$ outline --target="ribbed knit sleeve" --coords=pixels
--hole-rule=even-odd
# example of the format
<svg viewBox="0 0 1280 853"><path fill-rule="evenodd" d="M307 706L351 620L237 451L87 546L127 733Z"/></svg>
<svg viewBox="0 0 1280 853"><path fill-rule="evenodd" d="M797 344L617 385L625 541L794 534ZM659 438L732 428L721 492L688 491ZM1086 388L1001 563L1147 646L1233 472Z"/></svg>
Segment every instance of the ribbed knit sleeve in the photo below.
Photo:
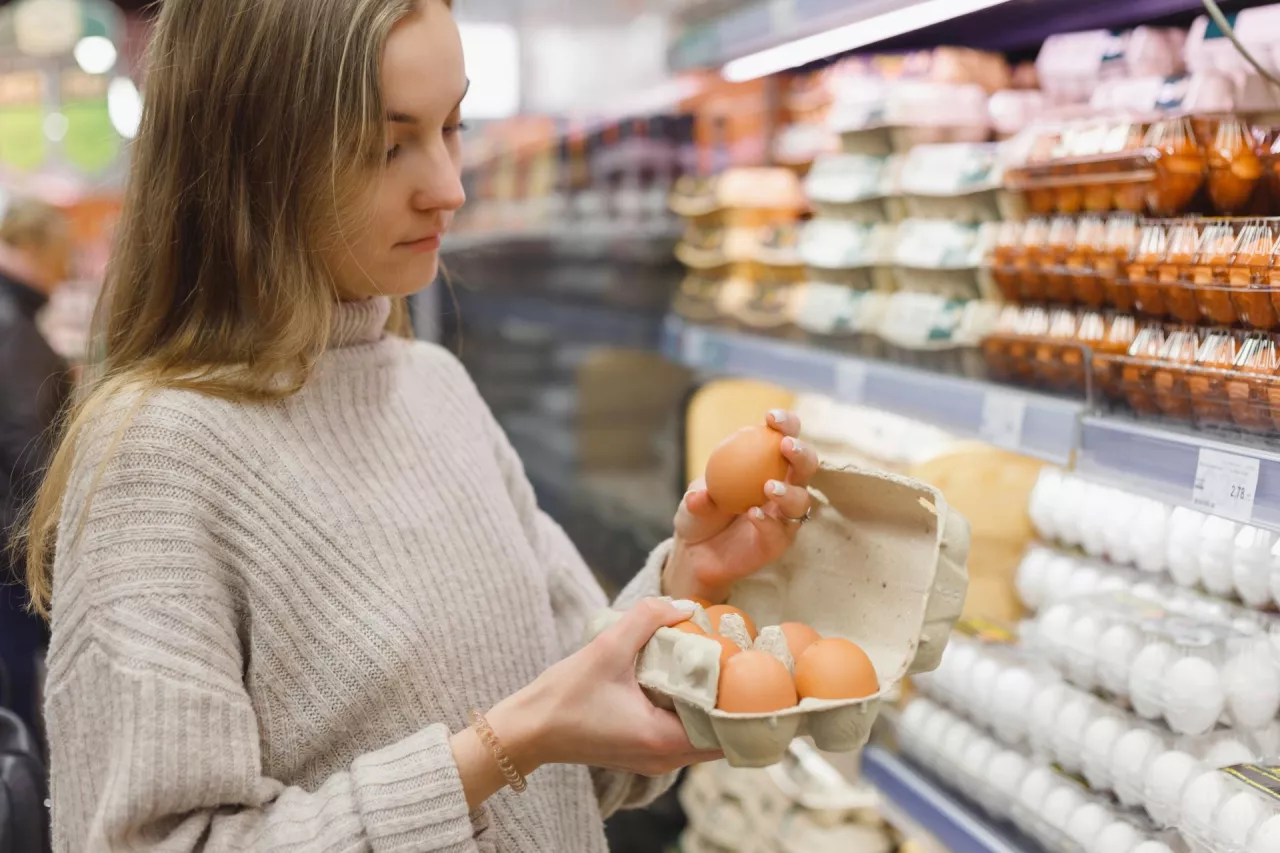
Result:
<svg viewBox="0 0 1280 853"><path fill-rule="evenodd" d="M237 527L255 524L252 508L238 503L233 484L213 462L227 451L209 448L220 439L192 425L190 419L148 404L122 433L89 503L86 499L116 428L94 430L82 448L64 508L55 573L54 629L46 707L51 756L54 837L56 853L112 851L333 853L479 850L445 726L428 724L415 734L359 757L311 791L290 787L264 774L258 718L244 684L246 635L242 569L233 543Z"/></svg>

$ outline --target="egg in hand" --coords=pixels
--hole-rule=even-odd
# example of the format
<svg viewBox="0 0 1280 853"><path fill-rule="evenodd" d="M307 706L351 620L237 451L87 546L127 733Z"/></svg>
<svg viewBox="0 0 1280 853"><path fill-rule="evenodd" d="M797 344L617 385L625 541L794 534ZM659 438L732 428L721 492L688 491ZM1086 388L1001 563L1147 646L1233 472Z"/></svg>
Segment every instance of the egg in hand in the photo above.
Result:
<svg viewBox="0 0 1280 853"><path fill-rule="evenodd" d="M708 460L705 475L707 493L716 506L737 516L767 502L765 487L770 480L785 482L789 469L789 462L782 453L781 445L784 435L764 425L745 427L731 435L714 450Z"/></svg>

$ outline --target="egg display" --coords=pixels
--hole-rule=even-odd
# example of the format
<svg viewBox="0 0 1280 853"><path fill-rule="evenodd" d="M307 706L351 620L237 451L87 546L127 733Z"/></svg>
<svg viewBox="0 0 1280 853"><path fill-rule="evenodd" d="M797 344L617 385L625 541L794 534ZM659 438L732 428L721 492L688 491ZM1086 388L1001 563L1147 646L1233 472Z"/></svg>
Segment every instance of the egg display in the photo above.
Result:
<svg viewBox="0 0 1280 853"><path fill-rule="evenodd" d="M761 425L744 428L725 439L712 453L708 460L705 476L708 495L719 508L734 514L741 514L768 501L764 488L770 480L785 481L790 465L782 453L781 444L784 437L781 433L766 426Z"/></svg>

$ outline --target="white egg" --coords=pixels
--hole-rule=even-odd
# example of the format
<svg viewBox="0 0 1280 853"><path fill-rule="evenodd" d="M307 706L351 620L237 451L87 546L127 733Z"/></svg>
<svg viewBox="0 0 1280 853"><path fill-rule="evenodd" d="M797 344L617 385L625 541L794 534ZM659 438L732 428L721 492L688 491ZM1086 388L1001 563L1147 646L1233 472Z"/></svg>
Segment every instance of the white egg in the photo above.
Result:
<svg viewBox="0 0 1280 853"><path fill-rule="evenodd" d="M1053 557L1053 553L1044 548L1032 547L1024 556L1017 571L1016 580L1016 587L1020 599L1029 610L1036 611L1044 604L1045 583L1047 578L1047 568Z"/></svg>
<svg viewBox="0 0 1280 853"><path fill-rule="evenodd" d="M1085 730L1083 736L1083 772L1091 787L1098 790L1109 790L1111 783L1111 765L1112 751L1117 741L1126 730L1124 723L1115 716L1104 716L1093 721Z"/></svg>
<svg viewBox="0 0 1280 853"><path fill-rule="evenodd" d="M1167 844L1154 840L1148 840L1141 843L1129 853L1175 853Z"/></svg>
<svg viewBox="0 0 1280 853"><path fill-rule="evenodd" d="M1041 812L1048 796L1057 784L1056 776L1049 768L1041 766L1032 768L1023 779L1019 794L1019 802L1035 813Z"/></svg>
<svg viewBox="0 0 1280 853"><path fill-rule="evenodd" d="M928 699L920 698L912 701L903 712L901 719L901 727L917 738L923 730L924 725L933 715L936 711L936 706Z"/></svg>
<svg viewBox="0 0 1280 853"><path fill-rule="evenodd" d="M1129 692L1129 674L1142 643L1142 637L1136 628L1128 624L1120 623L1110 627L1099 637L1097 645L1098 679L1102 687L1116 695L1127 696Z"/></svg>
<svg viewBox="0 0 1280 853"><path fill-rule="evenodd" d="M1076 610L1071 604L1058 603L1052 605L1041 614L1037 621L1039 639L1044 647L1044 651L1054 660L1063 666L1066 662L1066 652L1069 646L1071 631L1076 618Z"/></svg>
<svg viewBox="0 0 1280 853"><path fill-rule="evenodd" d="M1063 485L1063 473L1057 469L1047 467L1042 469L1029 497L1028 510L1033 525L1040 536L1050 542L1057 538L1056 514Z"/></svg>
<svg viewBox="0 0 1280 853"><path fill-rule="evenodd" d="M1253 734L1259 746L1258 754L1272 756L1280 752L1280 721L1274 721Z"/></svg>
<svg viewBox="0 0 1280 853"><path fill-rule="evenodd" d="M1107 521L1112 513L1113 497L1113 490L1104 486L1087 483L1085 491L1085 504L1080 519L1080 545L1089 556L1097 558L1103 555L1106 547L1105 532Z"/></svg>
<svg viewBox="0 0 1280 853"><path fill-rule="evenodd" d="M1145 775L1143 804L1156 825L1163 828L1173 826L1177 821L1183 789L1191 778L1202 771L1202 767L1194 757L1182 751L1167 751L1160 754L1148 763Z"/></svg>
<svg viewBox="0 0 1280 853"><path fill-rule="evenodd" d="M1074 558L1066 555L1056 555L1050 559L1045 571L1043 598L1043 606L1046 607L1060 603L1066 599L1071 578L1076 571L1077 563Z"/></svg>
<svg viewBox="0 0 1280 853"><path fill-rule="evenodd" d="M1067 820L1066 831L1068 836L1079 844L1085 850L1094 850L1098 836L1113 818L1111 812L1097 803L1086 803L1074 811Z"/></svg>
<svg viewBox="0 0 1280 853"><path fill-rule="evenodd" d="M1083 731L1092 721L1097 713L1095 700L1090 697L1081 696L1070 701L1064 706L1058 715L1055 723L1054 752L1060 766L1068 773L1078 773L1082 767Z"/></svg>
<svg viewBox="0 0 1280 853"><path fill-rule="evenodd" d="M1170 575L1176 583L1186 587L1193 587L1200 581L1199 564L1199 555L1201 540L1201 532L1206 520L1204 514L1188 509L1180 507L1173 510L1169 518L1167 526L1168 532L1166 543L1166 564Z"/></svg>
<svg viewBox="0 0 1280 853"><path fill-rule="evenodd" d="M1164 504L1154 500L1143 500L1130 532L1129 545L1133 561L1142 572L1159 573L1165 571L1167 563L1166 548L1171 509Z"/></svg>
<svg viewBox="0 0 1280 853"><path fill-rule="evenodd" d="M966 772L979 778L984 778L988 765L998 750L997 744L989 738L981 737L969 745L963 756L963 762Z"/></svg>
<svg viewBox="0 0 1280 853"><path fill-rule="evenodd" d="M998 752L992 757L986 768L986 779L993 788L1011 799L1016 797L1020 787L1029 770L1028 762L1024 756L1014 751L1006 749Z"/></svg>
<svg viewBox="0 0 1280 853"><path fill-rule="evenodd" d="M1248 853L1280 853L1280 815L1276 815L1264 821L1257 829L1248 844Z"/></svg>
<svg viewBox="0 0 1280 853"><path fill-rule="evenodd" d="M1102 580L1102 574L1097 568L1087 565L1079 565L1071 577L1066 586L1066 595L1069 600L1095 594Z"/></svg>
<svg viewBox="0 0 1280 853"><path fill-rule="evenodd" d="M1065 477L1054 517L1059 540L1068 545L1077 546L1081 544L1081 526L1089 489L1084 481L1075 477Z"/></svg>
<svg viewBox="0 0 1280 853"><path fill-rule="evenodd" d="M1104 575L1099 583L1097 590L1098 594L1116 594L1128 592L1132 589L1132 583L1125 575L1115 572L1111 572Z"/></svg>
<svg viewBox="0 0 1280 853"><path fill-rule="evenodd" d="M1080 792L1067 784L1059 783L1049 794L1045 800L1042 811L1043 818L1053 827L1065 831L1072 814L1084 804L1084 798Z"/></svg>
<svg viewBox="0 0 1280 853"><path fill-rule="evenodd" d="M1225 840L1233 849L1244 846L1252 833L1271 813L1261 796L1248 790L1233 794L1220 808L1215 816L1213 825L1219 840Z"/></svg>
<svg viewBox="0 0 1280 853"><path fill-rule="evenodd" d="M1147 601L1159 603L1163 601L1165 597L1161 590L1155 583L1147 581L1141 581L1134 584L1130 591L1134 597Z"/></svg>
<svg viewBox="0 0 1280 853"><path fill-rule="evenodd" d="M1269 655L1250 651L1234 656L1223 669L1222 678L1226 696L1226 708L1233 724L1241 728L1252 730L1263 728L1280 713L1280 677Z"/></svg>
<svg viewBox="0 0 1280 853"><path fill-rule="evenodd" d="M1145 501L1140 497L1113 489L1109 514L1105 520L1103 534L1106 557L1118 565L1126 565L1134 562L1134 552L1132 546L1132 531Z"/></svg>
<svg viewBox="0 0 1280 853"><path fill-rule="evenodd" d="M1174 653L1171 646L1162 642L1152 642L1144 646L1134 659L1131 667L1129 683L1129 698L1136 713L1147 719L1156 719L1163 715L1161 692L1164 674L1173 661Z"/></svg>
<svg viewBox="0 0 1280 853"><path fill-rule="evenodd" d="M1082 615L1077 618L1070 631L1067 656L1069 673L1073 682L1084 689L1091 689L1096 682L1095 668L1098 639L1103 630L1101 622L1094 616Z"/></svg>
<svg viewBox="0 0 1280 853"><path fill-rule="evenodd" d="M976 662L979 655L977 649L968 643L958 643L953 641L948 644L945 650L942 665L945 671L944 682L949 692L954 693L960 692L969 681L970 670Z"/></svg>
<svg viewBox="0 0 1280 853"><path fill-rule="evenodd" d="M1198 563L1201 582L1208 591L1219 596L1230 596L1234 590L1234 574L1232 562L1234 554L1234 545L1239 526L1236 522L1216 516L1211 516L1205 522L1202 529Z"/></svg>
<svg viewBox="0 0 1280 853"><path fill-rule="evenodd" d="M1016 741L1022 738L1026 733L1031 702L1036 693L1036 681L1029 671L1021 667L1011 667L1002 672L996 682L994 690L996 720L1002 731L1002 735Z"/></svg>
<svg viewBox="0 0 1280 853"><path fill-rule="evenodd" d="M954 762L961 762L969 746L979 735L978 731L971 725L962 721L953 726L944 739L942 752L944 756Z"/></svg>
<svg viewBox="0 0 1280 853"><path fill-rule="evenodd" d="M1188 826L1206 835L1211 831L1215 814L1221 801L1225 799L1229 790L1226 776L1217 770L1203 773L1193 779L1183 792L1181 804L1180 826L1184 827Z"/></svg>
<svg viewBox="0 0 1280 853"><path fill-rule="evenodd" d="M1183 734L1194 735L1208 732L1215 726L1224 709L1225 698L1220 671L1212 662L1198 657L1185 657L1172 663L1164 675L1162 693L1165 719L1173 730Z"/></svg>
<svg viewBox="0 0 1280 853"><path fill-rule="evenodd" d="M979 659L972 668L968 685L964 693L969 703L969 709L974 712L981 712L988 709L998 680L1003 671L1003 665L991 658L985 657Z"/></svg>
<svg viewBox="0 0 1280 853"><path fill-rule="evenodd" d="M1116 820L1107 825L1096 837L1092 853L1130 853L1142 840L1142 836L1132 824L1124 821Z"/></svg>
<svg viewBox="0 0 1280 853"><path fill-rule="evenodd" d="M1057 714L1067 695L1067 687L1060 682L1055 682L1044 687L1033 699L1028 717L1028 734L1033 742L1043 747L1051 746Z"/></svg>
<svg viewBox="0 0 1280 853"><path fill-rule="evenodd" d="M1247 525L1241 527L1235 541L1233 561L1233 576L1236 593L1246 605L1257 608L1265 606L1271 602L1271 551L1276 541L1275 535L1269 531Z"/></svg>
<svg viewBox="0 0 1280 853"><path fill-rule="evenodd" d="M1218 769L1253 762L1258 758L1254 751L1240 741L1232 738L1225 738L1216 743L1205 752L1201 760L1205 767L1211 769Z"/></svg>
<svg viewBox="0 0 1280 853"><path fill-rule="evenodd" d="M923 725L920 737L923 746L935 753L941 752L946 736L956 721L954 717L945 711L938 711Z"/></svg>
<svg viewBox="0 0 1280 853"><path fill-rule="evenodd" d="M1164 745L1152 731L1144 728L1132 728L1117 740L1112 757L1111 772L1113 789L1123 804L1130 807L1136 807L1141 803L1144 772L1148 761L1152 754L1163 750Z"/></svg>

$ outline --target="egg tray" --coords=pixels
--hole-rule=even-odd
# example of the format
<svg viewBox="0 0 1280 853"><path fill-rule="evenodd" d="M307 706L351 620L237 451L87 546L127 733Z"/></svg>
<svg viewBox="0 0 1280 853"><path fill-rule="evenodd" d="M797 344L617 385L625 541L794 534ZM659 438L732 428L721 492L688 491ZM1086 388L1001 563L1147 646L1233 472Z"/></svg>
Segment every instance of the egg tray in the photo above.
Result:
<svg viewBox="0 0 1280 853"><path fill-rule="evenodd" d="M1251 853L1274 850L1280 842L1280 787L1275 758L1251 764L1209 771L1188 781L1182 792L1183 807L1180 811L1178 830L1193 853ZM1207 782L1203 777L1214 777L1216 782Z"/></svg>
<svg viewBox="0 0 1280 853"><path fill-rule="evenodd" d="M808 735L822 751L844 753L864 746L883 699L906 675L935 669L961 610L967 587L968 523L934 487L897 475L854 468L823 467L810 485L815 498L812 516L785 557L736 585L728 603L744 611L759 626L775 626L790 620L808 624L824 637L844 637L863 647L876 669L881 690L865 698L845 700L803 699L797 707L760 715L730 714L717 709L720 645L711 639L669 628L660 628L638 658L637 678L655 703L678 714L695 748L722 750L732 767L763 767L779 763L793 738ZM790 666L792 662L780 632L765 629L755 644ZM591 621L585 636L591 640L623 616L615 611L605 611ZM705 620L705 613L697 612L694 622ZM736 629L734 616L725 618Z"/></svg>

